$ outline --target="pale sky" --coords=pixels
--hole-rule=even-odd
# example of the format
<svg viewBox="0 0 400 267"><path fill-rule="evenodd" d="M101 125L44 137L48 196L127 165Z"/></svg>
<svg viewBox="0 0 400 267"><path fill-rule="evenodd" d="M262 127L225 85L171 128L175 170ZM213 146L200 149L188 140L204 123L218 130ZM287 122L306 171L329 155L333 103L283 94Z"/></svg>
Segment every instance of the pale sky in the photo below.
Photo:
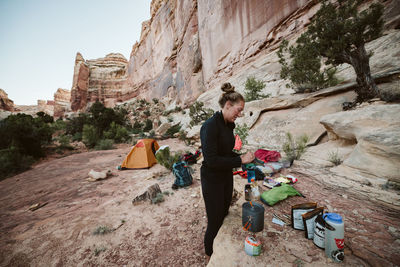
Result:
<svg viewBox="0 0 400 267"><path fill-rule="evenodd" d="M94 59L103 57L110 53L122 53L128 61L132 47L140 38L141 26L142 22L150 18L150 6L151 0L0 0L0 87L16 105L36 105L38 99L47 100L53 100L53 96L58 88L71 89L72 84L74 64L76 53L80 52L85 59Z"/></svg>

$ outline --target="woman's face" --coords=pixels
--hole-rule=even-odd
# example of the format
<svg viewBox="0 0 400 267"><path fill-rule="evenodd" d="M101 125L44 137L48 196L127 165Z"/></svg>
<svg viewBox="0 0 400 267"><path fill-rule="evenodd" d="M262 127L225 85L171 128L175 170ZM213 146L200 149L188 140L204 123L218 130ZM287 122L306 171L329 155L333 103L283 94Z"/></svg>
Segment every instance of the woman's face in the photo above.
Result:
<svg viewBox="0 0 400 267"><path fill-rule="evenodd" d="M227 101L224 109L226 110L223 112L224 116L224 119L228 122L234 122L238 117L242 116L242 112L244 108L244 101L239 101L236 103L230 102L232 101Z"/></svg>

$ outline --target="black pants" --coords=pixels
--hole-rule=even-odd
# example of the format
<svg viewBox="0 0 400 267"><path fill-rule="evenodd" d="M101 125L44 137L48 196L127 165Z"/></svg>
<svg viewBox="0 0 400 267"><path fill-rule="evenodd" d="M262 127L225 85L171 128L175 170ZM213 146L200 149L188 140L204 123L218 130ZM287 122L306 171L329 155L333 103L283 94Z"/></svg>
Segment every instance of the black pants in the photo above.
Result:
<svg viewBox="0 0 400 267"><path fill-rule="evenodd" d="M213 183L209 181L202 177L201 181L202 187L202 192L205 203L206 210L208 222L204 240L205 251L206 255L210 256L213 252L213 242L222 224L225 217L228 213L230 205L232 199L233 187L233 178L231 177L222 181L218 181L218 183Z"/></svg>

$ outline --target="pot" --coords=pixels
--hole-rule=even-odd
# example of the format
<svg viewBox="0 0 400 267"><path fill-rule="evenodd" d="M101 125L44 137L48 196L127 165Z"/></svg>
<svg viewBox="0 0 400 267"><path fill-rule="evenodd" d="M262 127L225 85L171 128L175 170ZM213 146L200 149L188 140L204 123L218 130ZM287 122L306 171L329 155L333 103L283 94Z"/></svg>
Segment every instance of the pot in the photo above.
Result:
<svg viewBox="0 0 400 267"><path fill-rule="evenodd" d="M259 232L263 230L264 226L264 208L261 204L254 202L245 202L242 206L242 224L244 228L251 232Z"/></svg>

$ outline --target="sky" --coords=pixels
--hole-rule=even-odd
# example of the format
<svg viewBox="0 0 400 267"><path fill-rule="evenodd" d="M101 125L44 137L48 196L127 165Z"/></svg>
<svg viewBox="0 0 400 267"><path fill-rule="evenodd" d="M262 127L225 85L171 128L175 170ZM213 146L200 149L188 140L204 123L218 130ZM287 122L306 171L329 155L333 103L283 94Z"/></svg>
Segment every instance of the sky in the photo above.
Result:
<svg viewBox="0 0 400 267"><path fill-rule="evenodd" d="M38 100L53 100L53 94L60 88L71 90L76 53L80 52L85 60L101 58L110 53L122 53L128 61L132 47L136 41L140 41L141 25L143 21L150 19L150 0L0 0L0 88L6 92L15 105L36 105Z"/></svg>

